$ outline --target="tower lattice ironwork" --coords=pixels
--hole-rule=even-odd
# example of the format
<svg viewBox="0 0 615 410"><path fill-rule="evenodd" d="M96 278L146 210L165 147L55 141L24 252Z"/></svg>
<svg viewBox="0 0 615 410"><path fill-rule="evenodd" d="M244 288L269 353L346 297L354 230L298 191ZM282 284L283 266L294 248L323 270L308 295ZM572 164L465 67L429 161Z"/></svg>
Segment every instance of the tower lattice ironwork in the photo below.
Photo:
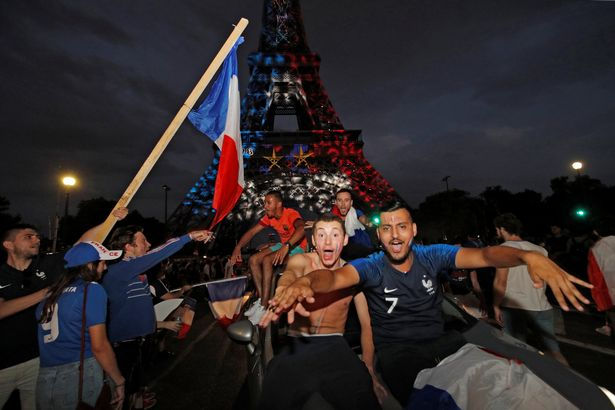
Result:
<svg viewBox="0 0 615 410"><path fill-rule="evenodd" d="M335 192L342 188L352 189L355 194L355 205L367 212L377 209L382 203L399 197L391 186L364 157L361 130L345 130L320 79L320 56L310 50L307 42L299 0L265 0L259 49L249 55L250 81L242 103L241 131L243 146L245 189L233 211L223 222L216 243L223 243L236 239L255 219L262 209L262 197L268 191L274 188L281 191L288 205L298 208L302 213L318 213L330 210ZM169 225L179 231L205 224L213 212L211 207L220 151L216 151L212 164L197 181L170 218ZM276 130L276 121L283 116L296 116L297 129L292 131Z"/></svg>

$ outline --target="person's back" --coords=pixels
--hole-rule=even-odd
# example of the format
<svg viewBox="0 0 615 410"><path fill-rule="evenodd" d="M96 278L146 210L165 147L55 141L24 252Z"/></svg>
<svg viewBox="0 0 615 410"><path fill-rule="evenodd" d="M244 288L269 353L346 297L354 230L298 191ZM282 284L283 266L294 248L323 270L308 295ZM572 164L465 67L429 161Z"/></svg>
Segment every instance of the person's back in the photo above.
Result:
<svg viewBox="0 0 615 410"><path fill-rule="evenodd" d="M512 308L535 311L539 311L548 310L552 308L546 296L546 286L539 288L535 288L525 265L515 267L509 268L509 272L504 299L501 304L501 306ZM533 251L541 253L542 255L547 256L547 251L543 248L528 241L506 241L501 245L528 251Z"/></svg>

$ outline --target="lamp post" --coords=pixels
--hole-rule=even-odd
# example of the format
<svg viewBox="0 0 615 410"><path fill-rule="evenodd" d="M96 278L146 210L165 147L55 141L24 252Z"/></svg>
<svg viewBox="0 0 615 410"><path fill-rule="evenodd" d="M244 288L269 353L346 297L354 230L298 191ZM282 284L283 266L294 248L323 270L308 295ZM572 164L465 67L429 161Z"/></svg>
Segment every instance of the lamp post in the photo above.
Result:
<svg viewBox="0 0 615 410"><path fill-rule="evenodd" d="M65 187L66 188L65 195L65 206L64 215L65 219L68 215L69 197L70 188L76 185L77 181L75 177L71 176L64 176L62 179L62 183Z"/></svg>
<svg viewBox="0 0 615 410"><path fill-rule="evenodd" d="M170 189L170 187L165 184L165 185L162 186L163 192L164 190L164 221L166 227L168 220L168 192Z"/></svg>
<svg viewBox="0 0 615 410"><path fill-rule="evenodd" d="M444 181L446 185L446 192L449 192L449 186L448 181L451 176L446 176L442 179L443 183Z"/></svg>
<svg viewBox="0 0 615 410"><path fill-rule="evenodd" d="M581 169L582 169L584 165L583 163L579 161L576 161L571 164L571 166L572 168L577 171L577 176L581 176Z"/></svg>

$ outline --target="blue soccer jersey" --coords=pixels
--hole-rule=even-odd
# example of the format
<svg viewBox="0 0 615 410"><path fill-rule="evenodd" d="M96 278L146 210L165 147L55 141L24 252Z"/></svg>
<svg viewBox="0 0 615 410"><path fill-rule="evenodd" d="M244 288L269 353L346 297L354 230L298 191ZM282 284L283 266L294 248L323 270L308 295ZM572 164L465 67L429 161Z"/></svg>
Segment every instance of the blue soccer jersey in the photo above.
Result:
<svg viewBox="0 0 615 410"><path fill-rule="evenodd" d="M38 337L41 367L47 367L76 362L80 361L81 341L82 317L85 282L81 279L78 279L65 288L57 300L51 320L45 323L38 323ZM107 295L102 286L95 282L91 282L88 287L86 306L86 329L92 326L106 323ZM92 357L89 331L85 331L85 358ZM36 308L37 321L41 317L42 309L45 299Z"/></svg>
<svg viewBox="0 0 615 410"><path fill-rule="evenodd" d="M349 263L359 272L361 286L367 299L372 325L374 342L376 346L386 343L413 342L437 338L443 334L443 319L441 310L442 296L439 288L438 275L440 271L454 268L458 247L447 245L433 245L429 246L413 245L412 250L414 259L410 272L402 273L392 266L384 252L374 253L365 258L357 259Z"/></svg>

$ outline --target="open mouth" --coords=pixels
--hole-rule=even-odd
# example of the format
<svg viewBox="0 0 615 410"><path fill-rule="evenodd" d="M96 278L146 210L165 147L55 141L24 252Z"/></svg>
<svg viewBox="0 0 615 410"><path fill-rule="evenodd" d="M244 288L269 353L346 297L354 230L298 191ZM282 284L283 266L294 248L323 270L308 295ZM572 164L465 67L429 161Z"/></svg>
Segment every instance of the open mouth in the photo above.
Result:
<svg viewBox="0 0 615 410"><path fill-rule="evenodd" d="M323 252L323 259L327 260L331 260L334 258L335 254L334 250L332 249L324 249Z"/></svg>
<svg viewBox="0 0 615 410"><path fill-rule="evenodd" d="M400 241L393 241L389 243L389 244L393 253L399 253L402 251L404 243Z"/></svg>

